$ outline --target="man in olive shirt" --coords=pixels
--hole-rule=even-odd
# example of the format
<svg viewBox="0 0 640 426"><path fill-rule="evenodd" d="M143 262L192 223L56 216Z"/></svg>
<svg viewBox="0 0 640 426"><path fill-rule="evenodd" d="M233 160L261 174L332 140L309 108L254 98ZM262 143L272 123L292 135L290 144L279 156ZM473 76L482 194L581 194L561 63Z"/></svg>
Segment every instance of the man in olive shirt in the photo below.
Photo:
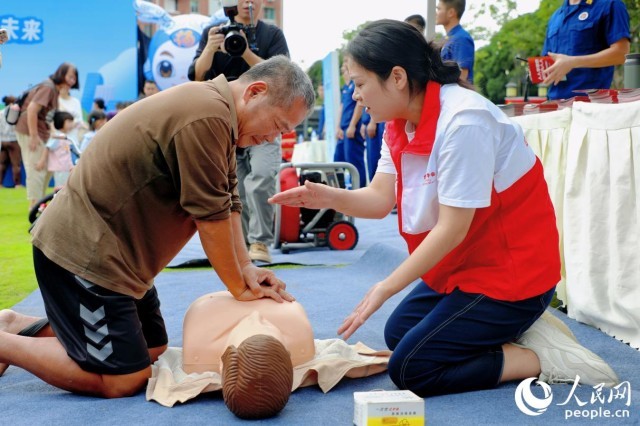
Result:
<svg viewBox="0 0 640 426"><path fill-rule="evenodd" d="M150 364L167 348L167 337L153 280L197 231L207 256L221 280L235 298L244 301L268 297L280 302L295 300L285 290L285 285L270 272L256 267L251 262L243 239L240 214L242 208L237 191L235 148L252 146L274 138L299 124L315 105L312 84L304 72L284 56L277 56L254 67L239 79L229 83L223 75L211 81L186 83L140 101L121 112L98 132L65 186L47 208L34 227L33 236L35 269L50 324L10 311L0 311L0 375L9 364L22 367L53 385L73 392L108 397L129 396L143 387L151 372ZM38 339L15 336L19 334L50 338Z"/></svg>

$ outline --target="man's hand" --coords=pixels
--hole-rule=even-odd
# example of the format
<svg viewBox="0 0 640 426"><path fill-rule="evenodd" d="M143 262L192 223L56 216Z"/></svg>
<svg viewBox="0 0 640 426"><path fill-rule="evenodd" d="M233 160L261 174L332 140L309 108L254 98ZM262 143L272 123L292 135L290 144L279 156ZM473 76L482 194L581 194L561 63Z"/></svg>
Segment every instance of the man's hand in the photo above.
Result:
<svg viewBox="0 0 640 426"><path fill-rule="evenodd" d="M37 171L41 171L46 170L46 161L45 159L41 159L36 163L34 167Z"/></svg>
<svg viewBox="0 0 640 426"><path fill-rule="evenodd" d="M354 124L350 124L346 131L346 137L350 139L351 139L355 138L356 134L356 127Z"/></svg>
<svg viewBox="0 0 640 426"><path fill-rule="evenodd" d="M206 49L215 53L219 49L220 49L226 35L218 33L222 26L216 26L209 29L208 34L207 44L205 48Z"/></svg>
<svg viewBox="0 0 640 426"><path fill-rule="evenodd" d="M236 298L242 301L248 301L266 297L271 298L280 303L284 301L295 301L294 297L286 291L286 284L275 276L273 272L267 269L260 268L252 264L247 264L242 267L242 272L244 280L248 288Z"/></svg>
<svg viewBox="0 0 640 426"><path fill-rule="evenodd" d="M546 70L547 76L543 83L548 85L551 84L556 85L565 79L567 74L574 68L574 57L562 54L553 53L549 52L549 56L554 60L554 63Z"/></svg>
<svg viewBox="0 0 640 426"><path fill-rule="evenodd" d="M376 123L372 120L367 124L366 128L367 134L369 138L373 138L376 137L377 129L377 123Z"/></svg>

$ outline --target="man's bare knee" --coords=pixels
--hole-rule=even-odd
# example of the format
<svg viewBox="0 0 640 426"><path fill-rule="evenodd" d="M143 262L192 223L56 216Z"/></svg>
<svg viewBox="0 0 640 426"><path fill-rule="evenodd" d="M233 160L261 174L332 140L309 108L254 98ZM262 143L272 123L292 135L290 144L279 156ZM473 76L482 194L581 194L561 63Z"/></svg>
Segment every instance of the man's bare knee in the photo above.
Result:
<svg viewBox="0 0 640 426"><path fill-rule="evenodd" d="M162 346L153 348L149 348L149 354L151 362L151 363L155 363L158 360L159 356L163 354L166 350L168 346L169 345L164 345Z"/></svg>
<svg viewBox="0 0 640 426"><path fill-rule="evenodd" d="M100 392L100 395L105 398L119 398L132 396L142 389L151 375L151 368L150 366L142 370L134 373L123 375L102 375L102 388Z"/></svg>

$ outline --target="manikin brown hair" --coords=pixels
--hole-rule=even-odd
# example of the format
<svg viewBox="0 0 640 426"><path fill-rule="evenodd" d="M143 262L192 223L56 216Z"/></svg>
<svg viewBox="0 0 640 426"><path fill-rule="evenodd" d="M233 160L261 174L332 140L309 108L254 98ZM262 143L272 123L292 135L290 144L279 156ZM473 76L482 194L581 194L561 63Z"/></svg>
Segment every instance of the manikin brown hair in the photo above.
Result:
<svg viewBox="0 0 640 426"><path fill-rule="evenodd" d="M224 401L228 408L237 416L243 419L260 419L274 416L282 410L288 401L293 383L293 368L290 355L282 343L273 337L265 335L255 335L243 341L237 348L232 345L227 348L222 357L223 368L222 375L222 388Z"/></svg>

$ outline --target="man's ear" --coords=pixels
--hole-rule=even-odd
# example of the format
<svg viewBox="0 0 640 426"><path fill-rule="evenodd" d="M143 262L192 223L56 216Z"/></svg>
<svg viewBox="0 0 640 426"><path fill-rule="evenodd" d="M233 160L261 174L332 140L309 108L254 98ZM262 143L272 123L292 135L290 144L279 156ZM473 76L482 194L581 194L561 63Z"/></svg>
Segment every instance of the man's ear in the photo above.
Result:
<svg viewBox="0 0 640 426"><path fill-rule="evenodd" d="M268 86L266 82L262 81L256 81L250 83L245 89L243 94L243 98L245 103L251 100L267 94Z"/></svg>

